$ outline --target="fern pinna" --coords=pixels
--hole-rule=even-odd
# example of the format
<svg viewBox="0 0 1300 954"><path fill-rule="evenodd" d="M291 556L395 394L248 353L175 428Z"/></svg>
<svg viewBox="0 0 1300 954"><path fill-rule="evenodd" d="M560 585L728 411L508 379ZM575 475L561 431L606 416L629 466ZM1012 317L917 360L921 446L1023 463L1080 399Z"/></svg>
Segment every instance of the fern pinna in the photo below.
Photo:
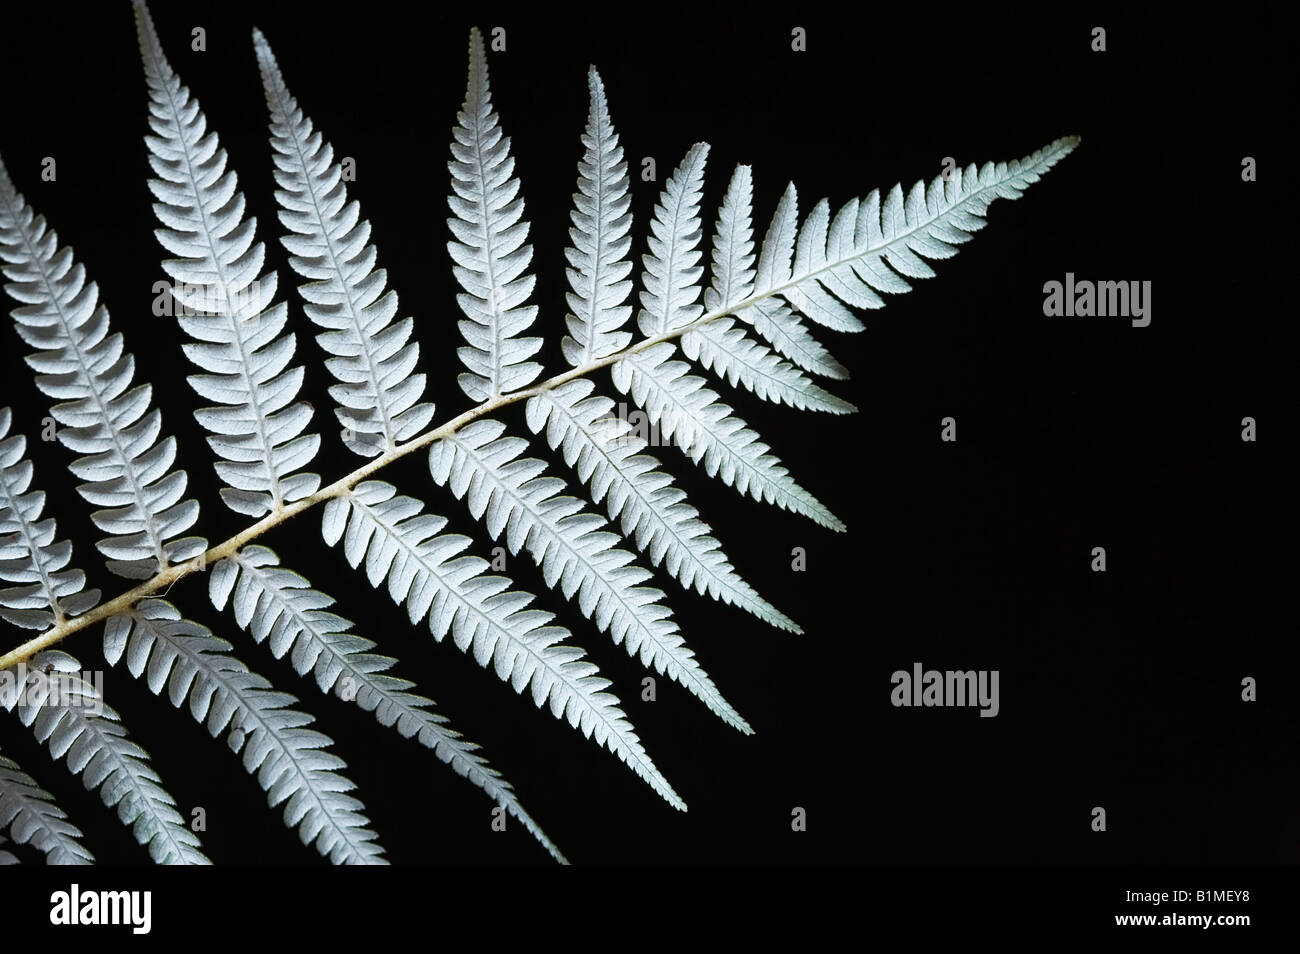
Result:
<svg viewBox="0 0 1300 954"><path fill-rule="evenodd" d="M165 593L178 578L206 571L211 601L276 658L428 749L524 825L557 861L565 857L523 808L511 787L319 590L258 539L290 517L320 504L323 539L419 623L613 753L675 808L687 807L647 753L608 682L554 617L486 561L424 501L379 478L386 464L426 451L430 476L511 554L527 554L553 589L645 666L674 680L739 732L752 731L689 649L654 571L786 631L800 627L741 578L708 525L631 422L614 412L614 391L637 405L668 444L742 494L843 531L841 520L799 484L762 438L724 401L709 376L794 408L842 415L856 409L817 382L848 376L812 330L861 331L857 309L877 309L977 232L993 199L1017 197L1077 144L1062 138L1029 156L866 195L835 209L822 199L800 219L795 187L786 188L763 235L755 235L751 168L732 173L706 250L702 190L709 146L694 144L668 179L654 208L636 280L628 169L598 72L588 72L589 105L570 227L564 325L533 304L530 233L514 163L491 96L484 42L471 31L467 93L453 129L448 253L459 288L461 389L474 406L440 419L426 396L415 320L402 313L332 149L297 104L263 35L252 33L269 113L283 244L324 361L343 442L361 461L330 484L308 469L320 448L289 308L216 134L168 62L143 1L135 4L148 96L150 186L187 360L225 505L252 522L218 545L192 533L201 523L174 440L86 271L0 169L0 256L30 364L98 529L106 570L133 587L103 600L58 534L8 410L0 414L0 577L0 617L39 634L0 657L0 702L112 806L157 863L204 863L208 859L146 756L72 656L55 646L77 631L102 623L104 654L229 744L298 837L333 862L382 863L386 857L340 760L299 700L275 688ZM23 765L0 753L0 832L62 864L92 862L79 831ZM565 369L548 376L538 357L544 334L562 329ZM519 402L532 440L492 416Z"/></svg>

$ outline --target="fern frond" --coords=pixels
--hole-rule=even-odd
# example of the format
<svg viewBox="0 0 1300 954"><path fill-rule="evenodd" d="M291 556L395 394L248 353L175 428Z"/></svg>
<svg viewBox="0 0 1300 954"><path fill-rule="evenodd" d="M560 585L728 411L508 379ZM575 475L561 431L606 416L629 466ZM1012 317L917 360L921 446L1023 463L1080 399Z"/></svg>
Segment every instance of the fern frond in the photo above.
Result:
<svg viewBox="0 0 1300 954"><path fill-rule="evenodd" d="M565 251L570 267L565 271L572 291L565 296L572 313L566 317L569 334L561 342L562 351L569 364L577 368L622 350L631 341L632 333L621 330L631 316L632 306L624 304L633 285L627 278L633 267L627 257L631 244L629 233L632 222L627 164L610 118L603 82L593 65L588 72L589 114L582 141L586 148L580 164L570 234L573 245Z"/></svg>
<svg viewBox="0 0 1300 954"><path fill-rule="evenodd" d="M356 453L373 457L420 433L431 421L435 409L432 403L418 403L424 395L425 375L411 373L419 356L419 344L410 340L413 324L409 317L393 323L399 305L395 291L385 291L387 271L375 267L376 251L357 202L348 202L340 165L333 160L333 150L301 110L285 84L275 57L262 34L254 29L254 41L270 115L271 141L275 152L277 200L284 210L279 217L290 233L280 241L291 254L290 266L309 282L299 285L308 317L324 330L316 338L330 356L324 364L339 383L328 389L339 406L334 412L345 429L344 443Z"/></svg>
<svg viewBox="0 0 1300 954"><path fill-rule="evenodd" d="M634 562L631 554L614 546L619 536L602 530L606 520L585 510L579 499L559 494L565 481L544 475L545 462L519 456L528 448L526 439L503 436L504 425L481 418L431 447L428 464L434 480L465 501L474 518L483 519L493 540L505 533L505 543L511 554L526 549L541 569L547 584L578 604L582 612L633 656L687 688L727 723L747 733L753 730L723 697L685 643L659 589L640 585L652 575Z"/></svg>
<svg viewBox="0 0 1300 954"><path fill-rule="evenodd" d="M131 827L136 840L147 848L152 859L159 864L209 864L199 842L178 813L174 800L163 788L144 751L129 739L117 713L106 704L94 686L79 677L82 667L76 659L61 651L51 650L33 656L29 678L19 691L0 692L0 704L33 730L38 741L47 744L54 759L65 758L70 771L81 777L87 790L99 790L105 806L115 807L122 822ZM57 681L42 677L50 673L59 673Z"/></svg>
<svg viewBox="0 0 1300 954"><path fill-rule="evenodd" d="M304 378L301 365L285 370L296 344L291 332L278 336L288 320L285 303L264 307L275 298L277 283L274 271L258 277L264 261L264 246L255 240L256 219L243 219L244 199L215 132L208 132L204 114L167 62L144 2L135 0L137 26L150 98L150 125L155 135L146 137L152 168L159 177L148 182L158 201L152 206L164 228L154 231L159 243L178 258L163 261L163 268L183 289L172 292L182 311L177 322L194 341L183 345L188 358L207 373L189 376L189 383L200 396L221 405L198 410L195 417L212 435L207 440L220 459L214 466L227 485L220 492L225 503L237 512L257 518L318 490L319 475L297 472L314 458L320 443L319 435L302 433L313 413L309 404L295 400Z"/></svg>
<svg viewBox="0 0 1300 954"><path fill-rule="evenodd" d="M7 828L17 844L29 844L46 856L46 863L52 865L86 865L94 863L94 857L82 843L82 832L68 821L67 815L39 785L11 759L0 753L0 833Z"/></svg>
<svg viewBox="0 0 1300 954"><path fill-rule="evenodd" d="M513 176L514 162L491 101L487 63L480 32L471 30L469 75L466 96L450 148L454 159L449 163L453 193L448 201L454 215L447 222L456 240L447 243L456 279L465 291L456 297L466 318L457 323L467 343L457 353L468 370L457 377L462 391L479 403L532 383L541 371L541 364L528 360L541 348L542 338L518 336L535 322L537 306L522 304L532 292L535 276L524 273L532 257L532 246L525 244L529 226L522 217L524 204L518 179Z"/></svg>
<svg viewBox="0 0 1300 954"><path fill-rule="evenodd" d="M793 184L786 190L767 233L758 263L755 295L778 295L813 321L836 330L857 331L864 326L845 306L874 309L885 305L879 293L901 294L912 288L906 279L928 278L936 274L924 260L949 258L985 224L988 205L997 198L1016 199L1076 146L1077 136L1059 139L1022 159L956 169L950 177L917 182L906 192L897 184L882 197L878 189L861 200L848 201L832 218L827 200L818 201L797 232L794 224L796 199Z"/></svg>
<svg viewBox="0 0 1300 954"><path fill-rule="evenodd" d="M697 303L701 291L697 283L704 269L697 264L701 256L698 246L703 233L699 211L708 144L698 143L691 148L668 180L653 213L648 240L649 251L643 258L642 292L640 298L643 308L638 317L639 328L648 339L688 325L703 315L704 307Z"/></svg>
<svg viewBox="0 0 1300 954"><path fill-rule="evenodd" d="M387 864L358 800L347 793L356 786L336 771L346 767L344 761L326 750L332 740L309 727L313 717L289 707L298 703L294 696L274 690L265 678L251 671L230 652L230 644L213 636L208 628L182 617L173 605L160 599L143 599L131 611L114 616L105 626L104 654L112 666L125 656L127 669L137 678L145 677L149 689L157 696L166 687L171 703L178 708L187 702L192 716L214 737L228 729L227 742L232 751L242 754L242 763L266 793L271 808L285 801L284 818L287 827L297 828L302 844L315 844L316 850L336 864Z"/></svg>
<svg viewBox="0 0 1300 954"><path fill-rule="evenodd" d="M373 475L405 455L428 449L430 470L512 554L527 550L547 581L633 656L684 685L733 726L750 731L689 650L648 568L663 567L680 582L785 628L799 629L741 578L696 509L589 376L608 365L616 388L644 409L660 434L737 491L844 529L704 380L711 373L766 400L840 415L855 409L815 380L849 375L810 331L811 324L849 333L865 327L854 310L878 308L971 238L994 198L1016 198L1076 144L1064 138L1025 158L856 198L835 209L823 198L800 221L797 191L790 185L756 248L751 168L737 167L716 216L709 284L702 283L704 168L710 147L698 142L670 176L652 211L639 293L632 305L629 172L598 72L588 71L589 102L569 235L564 356L569 368L541 381L529 231L513 157L492 101L483 37L471 30L467 89L451 142L448 250L460 288L461 388L476 404L434 428L411 318L398 319L398 303L333 151L290 94L267 42L253 32L268 108L284 239L326 362L346 446L370 460L326 485L306 469L319 450L284 303L274 304L277 285L216 135L166 59L143 0L134 3L149 95L151 188L188 358L198 367L189 383L211 406L198 410L230 508L257 520L214 547L188 533L199 516L158 411L82 268L18 195L0 164L0 264L21 307L14 313L64 441L105 538L98 546L114 572L145 581L103 604L86 586L31 480L22 437L6 439L11 416L0 410L0 579L0 618L43 632L0 655L0 668L34 659L38 672L73 675L76 659L40 651L97 622L106 622L104 653L229 743L292 829L332 861L384 862L383 853L326 737L283 695L231 654L230 646L156 596L211 563L210 595L274 655L431 750L509 810L560 860L564 859L519 806L512 789L352 625L329 610L334 603L255 540L302 511L324 503L322 535L438 639L445 638L616 755L676 808L686 807L648 756L607 681L532 596L466 553L469 540ZM206 862L172 800L114 713L90 715L97 689L73 677L74 698L28 694L18 716L118 812L157 861ZM0 756L0 829L60 858L82 852L65 817L15 764ZM501 407L526 401L526 421L578 474L621 535L492 419ZM13 710L19 697L0 681L0 703ZM639 562L619 538L629 537L649 560Z"/></svg>
<svg viewBox="0 0 1300 954"><path fill-rule="evenodd" d="M804 515L833 530L844 531L845 525L795 480L754 431L750 430L700 377L688 373L688 364L670 359L676 348L671 342L663 342L631 354L612 366L612 377L617 389L630 395L660 430L663 439L673 441L689 458L702 465L710 476L719 476L725 483L761 502L767 502Z"/></svg>
<svg viewBox="0 0 1300 954"><path fill-rule="evenodd" d="M737 574L706 523L654 457L644 452L648 444L634 433L627 420L611 415L615 403L602 395L593 395L596 386L588 379L577 379L543 391L526 402L526 419L533 433L545 433L548 444L561 452L591 491L593 503L604 501L611 520L620 522L623 532L658 567L661 563L684 586L737 606L781 628L799 633L802 628L761 597Z"/></svg>
<svg viewBox="0 0 1300 954"><path fill-rule="evenodd" d="M459 650L470 652L482 667L491 661L496 674L520 693L529 687L536 706L548 704L553 714L612 751L656 791L678 809L687 807L649 758L613 694L604 691L610 684L579 649L558 644L570 635L565 627L548 625L553 616L545 611L527 608L533 596L512 590L509 578L483 574L489 563L477 557L460 555L471 541L462 535L440 533L447 523L443 517L422 513L423 505L412 497L398 496L392 484L369 480L327 503L322 519L322 535L331 546L343 540L343 553L353 568L365 561L367 577L376 589L385 582L393 601L405 606L413 624L428 615L430 629L438 641L450 633Z"/></svg>
<svg viewBox="0 0 1300 954"><path fill-rule="evenodd" d="M11 866L21 864L21 861L15 855L4 849L4 845L8 844L8 840L2 835L0 835L0 866Z"/></svg>
<svg viewBox="0 0 1300 954"><path fill-rule="evenodd" d="M266 642L277 660L290 652L293 666L301 676L311 672L322 692L336 691L365 711L373 712L378 722L427 747L456 772L480 788L518 820L559 862L566 862L561 853L519 803L512 788L466 740L448 726L444 717L429 710L432 701L409 692L414 683L386 674L397 660L369 652L376 644L349 632L352 623L327 610L335 600L312 588L303 576L281 566L277 554L263 546L249 546L212 567L209 590L215 607L222 609L233 593L235 618L259 643Z"/></svg>
<svg viewBox="0 0 1300 954"><path fill-rule="evenodd" d="M40 519L45 500L43 491L29 491L33 475L32 463L24 457L26 439L20 435L8 437L12 417L10 407L0 408L0 577L21 585L0 589L0 618L22 627L42 630L88 610L99 601L99 589L85 590L86 575L78 569L66 569L73 553L69 541L55 541L56 528L54 518Z"/></svg>
<svg viewBox="0 0 1300 954"><path fill-rule="evenodd" d="M169 564L189 559L206 549L207 541L199 537L178 537L197 521L198 503L182 499L188 482L185 471L172 469L177 455L174 437L160 439L161 413L151 407L151 387L146 384L130 387L134 373L133 355L124 352L121 334L109 334L109 312L98 300L98 290L68 247L59 248L57 234L24 202L0 162L0 254L9 294L22 305L12 311L20 337L37 350L25 360L37 373L37 387L56 402L51 409L58 441L80 456L68 466L84 482L76 489L90 504L103 508L91 514L96 526L111 535L97 544L111 572L131 579L146 579Z"/></svg>
<svg viewBox="0 0 1300 954"><path fill-rule="evenodd" d="M853 405L821 389L796 367L776 355L768 347L750 338L732 317L721 317L681 336L682 353L736 385L743 386L761 398L804 410L820 410L838 414L856 411ZM712 311L751 297L755 277L752 226L752 179L749 166L738 166L720 207L713 243L711 285L704 292L705 307Z"/></svg>

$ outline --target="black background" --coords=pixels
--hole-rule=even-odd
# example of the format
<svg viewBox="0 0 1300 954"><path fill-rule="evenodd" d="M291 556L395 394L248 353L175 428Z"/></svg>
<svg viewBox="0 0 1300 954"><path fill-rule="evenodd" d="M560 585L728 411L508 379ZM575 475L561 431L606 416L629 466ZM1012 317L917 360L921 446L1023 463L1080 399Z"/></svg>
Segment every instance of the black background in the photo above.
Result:
<svg viewBox="0 0 1300 954"><path fill-rule="evenodd" d="M801 209L936 175L946 155L963 164L1021 157L1065 134L1084 142L1018 202L994 202L986 230L850 337L816 332L854 374L838 391L861 409L849 418L815 417L716 386L814 493L849 524L843 536L740 496L667 449L662 457L714 528L742 575L807 630L796 638L657 576L696 655L758 734L743 738L665 678L653 704L640 701L641 667L546 587L530 561L512 559L508 573L565 623L611 680L653 758L691 808L678 814L619 763L407 618L321 541L314 511L262 540L327 594L514 784L523 803L575 863L1265 863L1300 859L1295 715L1294 510L1294 305L1282 296L1281 248L1290 246L1283 33L1261 16L1176 21L1115 11L1040 10L996 17L977 5L764 12L651 6L450 8L222 2L155 5L162 44L226 146L288 299L325 448L314 466L330 481L358 463L338 442L324 370L279 240L265 109L248 31L263 28L302 107L358 173L349 195L359 199L404 314L413 314L440 421L469 406L455 383L458 309L446 250L447 143L464 91L468 27L506 27L508 52L490 54L493 94L523 182L548 368L559 370L568 218L586 108L585 68L597 64L628 159L655 156L660 183L633 182L637 262L657 189L693 141L712 143L704 204L708 232L733 165L754 165L756 218L764 227L787 180L800 186ZM175 326L150 312L161 257L146 182L146 93L128 4L5 9L5 85L0 151L16 184L86 264L181 447L206 537L223 540L245 524L220 503ZM298 676L209 605L204 579L189 578L168 597L230 641L248 664L298 696L332 738L393 862L547 863L546 855L519 826L491 832L489 801L420 748ZM217 863L315 863L225 747L117 669L106 691L184 811L206 808L205 852ZM37 439L46 408L11 332L0 369L60 530L97 586L119 593L91 544L98 538L60 448ZM13 720L0 724L0 746L52 790L102 862L148 861L115 818ZM1001 670L1001 713L891 707L890 674L920 661L928 668ZM1042 285L1070 271L1080 279L1152 281L1152 321L1044 318ZM414 453L382 474L474 537L481 556L492 544ZM90 669L102 666L98 627L64 644ZM941 417L957 418L958 443L939 441ZM1259 702L1240 701L1242 677L1258 679ZM1093 546L1107 548L1107 573L1089 571ZM1241 158L1258 160L1259 182L1241 182ZM1258 442L1239 440L1243 416L1258 420ZM808 30L807 53L790 51L793 26ZM808 572L790 571L794 546L807 548ZM207 29L207 52L190 51L192 27ZM1090 830L1093 806L1107 809L1108 831ZM793 807L807 809L807 832L790 831ZM1107 52L1089 50L1096 25L1107 28ZM57 159L57 181L40 181L43 157ZM525 433L518 408L502 417Z"/></svg>

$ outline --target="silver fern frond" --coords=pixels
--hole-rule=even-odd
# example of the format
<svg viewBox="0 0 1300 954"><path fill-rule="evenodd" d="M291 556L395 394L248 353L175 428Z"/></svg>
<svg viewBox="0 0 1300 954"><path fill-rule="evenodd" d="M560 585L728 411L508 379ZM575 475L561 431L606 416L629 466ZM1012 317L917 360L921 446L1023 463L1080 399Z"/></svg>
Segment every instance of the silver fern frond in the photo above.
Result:
<svg viewBox="0 0 1300 954"><path fill-rule="evenodd" d="M336 153L292 96L266 36L252 33L268 114L283 248L322 353L343 441L364 462L328 483L306 469L321 450L290 315L228 159L196 100L170 65L144 0L133 3L148 93L150 185L185 354L196 370L187 381L208 405L194 414L213 452L226 506L254 522L218 544L190 535L199 519L178 449L84 268L21 197L0 163L0 260L32 367L98 528L109 571L141 583L102 603L58 537L7 409L0 412L0 619L40 633L0 657L0 678L29 661L35 674L66 676L73 698L0 679L0 702L121 815L156 862L205 863L207 858L143 753L58 641L103 622L103 654L228 745L301 840L337 864L388 861L340 757L295 696L276 690L207 627L162 598L184 576L207 571L209 599L276 659L433 754L521 824L557 862L566 858L524 808L512 787L327 595L259 540L294 516L320 504L322 537L409 617L614 754L675 809L687 807L645 748L609 681L535 596L470 551L471 539L378 473L406 455L425 453L429 477L511 554L528 553L545 583L643 666L678 683L739 732L753 731L701 666L655 573L790 632L803 631L743 578L710 526L651 446L667 442L738 493L842 531L845 524L799 482L710 380L796 410L843 416L857 409L823 385L849 376L810 327L850 333L865 328L856 310L878 309L973 236L995 198L1016 198L1078 144L1065 137L1021 160L966 169L840 204L816 201L801 222L795 185L786 187L761 238L755 233L755 172L737 165L713 219L705 216L707 142L693 144L651 208L639 275L633 276L632 186L604 83L593 65L587 72L587 109L567 230L565 309L550 320L565 367L546 378L524 195L491 90L484 37L470 30L466 93L452 132L447 252L458 287L460 387L475 405L435 424L414 318L403 316ZM61 864L93 861L77 830L31 775L0 755L0 834ZM514 403L537 444L515 434L502 415ZM573 487L547 466L562 460L579 479Z"/></svg>

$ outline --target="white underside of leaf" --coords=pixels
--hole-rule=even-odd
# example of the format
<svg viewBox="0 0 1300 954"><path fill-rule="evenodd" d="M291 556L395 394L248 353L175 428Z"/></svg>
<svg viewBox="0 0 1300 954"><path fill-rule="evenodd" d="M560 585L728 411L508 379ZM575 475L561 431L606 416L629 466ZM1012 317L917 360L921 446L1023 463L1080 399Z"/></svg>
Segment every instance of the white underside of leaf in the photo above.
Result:
<svg viewBox="0 0 1300 954"><path fill-rule="evenodd" d="M33 657L29 669L50 669L61 674L60 687L71 698L52 701L49 680L29 680L21 705L15 697L0 698L0 705L16 714L21 723L31 727L38 741L47 744L54 759L65 759L70 770L81 777L87 790L99 790L105 805L116 808L121 821L132 828L136 841L145 846L157 864L209 864L197 839L178 812L173 798L164 790L144 751L129 739L117 713L103 702L94 687L80 678L81 664L68 654L53 649ZM102 713L93 714L101 705Z"/></svg>
<svg viewBox="0 0 1300 954"><path fill-rule="evenodd" d="M563 480L543 476L544 462L518 456L528 447L525 440L501 436L504 428L497 422L482 418L430 449L430 469L434 479L464 500L475 518L484 519L492 539L503 537L511 554L525 548L541 569L546 583L577 603L583 614L641 661L686 687L728 723L748 733L749 726L723 697L685 644L659 590L641 585L652 575L634 563L631 554L614 546L619 536L602 530L606 520L585 510L580 500L557 493L565 486Z"/></svg>
<svg viewBox="0 0 1300 954"><path fill-rule="evenodd" d="M274 690L264 678L250 670L230 652L230 644L211 635L207 628L182 617L174 606L159 599L145 599L129 612L112 617L105 628L104 651L111 666L124 657L128 671L137 678L143 678L155 696L165 691L174 707L186 705L194 719L215 738L224 731L229 749L241 755L242 764L264 790L271 808L284 803L284 822L297 830L303 844L311 844L335 864L387 864L358 800L347 793L356 786L336 771L346 767L342 759L325 750L332 740L309 727L313 718L290 707L298 702L292 695Z"/></svg>
<svg viewBox="0 0 1300 954"><path fill-rule="evenodd" d="M423 513L423 505L413 498L397 496L392 485L371 480L328 502L323 515L323 535L332 546L342 538L345 557L355 567L365 562L368 578L376 588L385 582L394 601L405 606L413 624L428 615L431 632L439 641L450 632L456 645L486 667L490 661L496 674L520 693L528 688L537 707L547 703L554 714L616 754L671 804L683 810L685 805L649 758L613 694L603 691L610 685L579 649L558 644L571 635L564 627L548 625L553 615L527 606L534 599L530 594L510 590L510 579L484 573L489 564L480 558L459 555L470 541L461 535L439 533L447 522L441 517Z"/></svg>
<svg viewBox="0 0 1300 954"><path fill-rule="evenodd" d="M625 535L658 567L661 563L682 585L735 605L783 629L803 632L795 623L760 596L736 572L699 514L647 450L646 442L635 435L626 419L611 414L613 402L602 396L591 396L595 386L589 379L577 379L531 398L526 407L528 424L536 434L544 431L551 448L559 450L591 490L593 502L604 503L611 519L619 522Z"/></svg>

